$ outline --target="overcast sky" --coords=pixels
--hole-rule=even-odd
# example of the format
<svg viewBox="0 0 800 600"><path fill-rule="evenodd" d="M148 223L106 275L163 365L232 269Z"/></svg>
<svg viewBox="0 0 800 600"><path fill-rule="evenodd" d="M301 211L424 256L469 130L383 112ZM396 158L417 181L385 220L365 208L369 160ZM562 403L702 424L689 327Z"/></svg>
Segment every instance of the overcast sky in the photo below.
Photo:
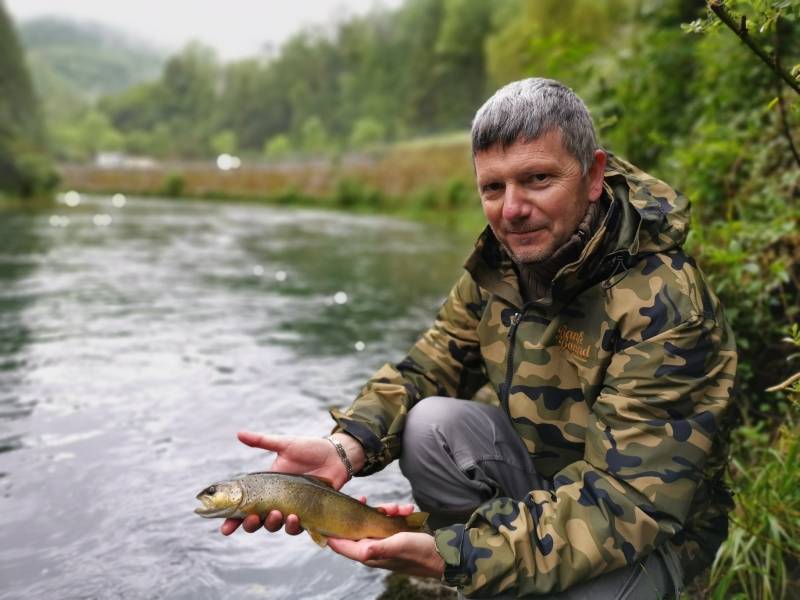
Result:
<svg viewBox="0 0 800 600"><path fill-rule="evenodd" d="M138 37L169 50L178 49L191 39L200 40L216 48L223 59L230 59L257 54L266 42L278 47L289 35L306 26L326 24L356 14L361 14L376 6L397 7L403 0L129 0L5 0L6 6L16 21L38 16L56 14L80 20L100 21L128 31Z"/></svg>

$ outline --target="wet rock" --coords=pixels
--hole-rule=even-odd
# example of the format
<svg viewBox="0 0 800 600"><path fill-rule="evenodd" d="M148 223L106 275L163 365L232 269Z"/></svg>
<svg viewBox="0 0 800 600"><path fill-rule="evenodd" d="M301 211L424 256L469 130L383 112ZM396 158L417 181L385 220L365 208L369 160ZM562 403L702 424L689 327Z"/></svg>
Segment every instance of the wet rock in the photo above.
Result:
<svg viewBox="0 0 800 600"><path fill-rule="evenodd" d="M458 596L454 589L443 585L436 580L428 578L422 578L392 573L385 580L386 589L378 598L378 600L455 600Z"/></svg>

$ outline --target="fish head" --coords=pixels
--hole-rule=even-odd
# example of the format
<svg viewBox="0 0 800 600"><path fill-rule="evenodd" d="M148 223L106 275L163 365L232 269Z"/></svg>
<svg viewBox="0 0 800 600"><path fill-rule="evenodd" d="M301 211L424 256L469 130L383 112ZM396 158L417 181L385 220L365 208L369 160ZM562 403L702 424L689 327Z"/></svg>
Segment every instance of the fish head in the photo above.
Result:
<svg viewBox="0 0 800 600"><path fill-rule="evenodd" d="M236 481L226 481L213 484L207 487L197 494L196 498L201 501L202 506L195 509L195 513L207 518L222 517L229 517L234 515L237 511L243 499L243 493L241 485Z"/></svg>

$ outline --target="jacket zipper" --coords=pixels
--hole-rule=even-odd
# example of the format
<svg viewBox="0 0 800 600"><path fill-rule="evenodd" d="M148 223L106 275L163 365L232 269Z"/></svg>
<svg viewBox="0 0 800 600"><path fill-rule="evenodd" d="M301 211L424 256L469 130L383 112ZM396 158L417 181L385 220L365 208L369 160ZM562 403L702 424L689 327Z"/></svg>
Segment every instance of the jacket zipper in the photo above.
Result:
<svg viewBox="0 0 800 600"><path fill-rule="evenodd" d="M502 405L504 406L506 414L510 417L509 401L510 391L510 386L513 375L515 337L517 329L523 317L526 307L524 307L521 311L514 314L511 318L511 325L507 334L509 341L509 349L507 357L507 368L505 381L503 391Z"/></svg>

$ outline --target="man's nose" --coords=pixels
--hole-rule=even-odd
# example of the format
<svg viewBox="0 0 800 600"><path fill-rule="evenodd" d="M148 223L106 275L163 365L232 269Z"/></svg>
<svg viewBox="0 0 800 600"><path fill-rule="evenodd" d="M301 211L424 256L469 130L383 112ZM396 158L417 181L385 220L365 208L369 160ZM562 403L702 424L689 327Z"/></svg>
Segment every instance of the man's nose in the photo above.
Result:
<svg viewBox="0 0 800 600"><path fill-rule="evenodd" d="M529 216L531 211L531 206L526 197L524 189L520 186L515 184L509 184L506 186L502 214L503 218L508 221L512 221Z"/></svg>

